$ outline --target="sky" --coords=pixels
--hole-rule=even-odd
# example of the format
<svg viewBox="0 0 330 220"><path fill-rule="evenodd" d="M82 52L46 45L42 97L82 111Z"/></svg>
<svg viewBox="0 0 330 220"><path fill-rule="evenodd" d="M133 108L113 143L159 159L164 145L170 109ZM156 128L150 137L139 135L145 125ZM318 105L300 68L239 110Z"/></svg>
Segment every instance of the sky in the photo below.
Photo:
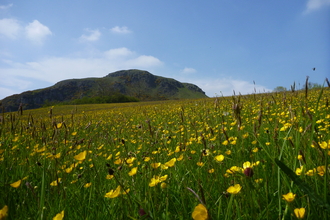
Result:
<svg viewBox="0 0 330 220"><path fill-rule="evenodd" d="M51 86L59 81L73 78L102 77L119 70L136 69L145 70L155 75L171 78L184 82L196 84L210 97L269 92L278 86L289 88L294 82L298 88L302 88L308 75L310 82L323 84L326 77L330 79L330 0L280 0L276 1L254 0L168 0L164 1L148 0L101 0L97 1L87 0L72 0L42 1L38 0L18 1L0 0L0 100L10 95Z"/></svg>

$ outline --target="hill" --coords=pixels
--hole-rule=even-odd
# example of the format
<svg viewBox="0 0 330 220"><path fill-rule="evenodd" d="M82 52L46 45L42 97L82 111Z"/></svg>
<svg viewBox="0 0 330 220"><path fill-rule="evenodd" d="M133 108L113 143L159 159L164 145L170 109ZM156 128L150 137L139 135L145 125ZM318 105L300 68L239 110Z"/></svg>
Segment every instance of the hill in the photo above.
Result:
<svg viewBox="0 0 330 220"><path fill-rule="evenodd" d="M108 74L104 77L98 78L70 79L61 81L50 87L31 91L27 91L20 94L17 94L4 98L1 102L5 109L5 111L17 111L20 105L22 104L23 109L32 109L41 107L47 104L72 103L79 103L79 100L94 98L100 98L117 96L124 97L125 101L133 100L148 101L197 98L202 98L207 97L204 92L196 85L188 83L182 83L173 79L154 75L146 71L136 70L123 70Z"/></svg>

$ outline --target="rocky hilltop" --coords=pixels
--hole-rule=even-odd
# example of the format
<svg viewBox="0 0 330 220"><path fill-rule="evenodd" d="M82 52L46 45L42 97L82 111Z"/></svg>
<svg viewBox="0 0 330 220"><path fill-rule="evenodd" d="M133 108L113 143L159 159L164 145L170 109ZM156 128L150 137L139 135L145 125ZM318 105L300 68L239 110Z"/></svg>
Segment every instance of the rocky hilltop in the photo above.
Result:
<svg viewBox="0 0 330 220"><path fill-rule="evenodd" d="M63 80L50 87L31 91L27 91L20 94L17 94L7 97L0 101L6 112L7 111L16 111L22 103L23 109L30 109L42 107L47 103L55 103L68 102L88 97L103 97L110 96L114 94L121 94L129 97L133 97L141 101L167 100L176 99L203 98L208 96L196 85L188 83L182 83L174 79L157 76L146 71L136 70L124 70L111 73L101 78L88 78Z"/></svg>

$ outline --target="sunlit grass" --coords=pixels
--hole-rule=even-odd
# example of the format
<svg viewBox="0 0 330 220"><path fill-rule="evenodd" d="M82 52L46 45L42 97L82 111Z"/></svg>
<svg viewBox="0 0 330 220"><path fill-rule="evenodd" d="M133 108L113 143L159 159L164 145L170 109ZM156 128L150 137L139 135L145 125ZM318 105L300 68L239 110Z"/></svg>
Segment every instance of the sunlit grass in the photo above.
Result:
<svg viewBox="0 0 330 220"><path fill-rule="evenodd" d="M7 219L184 219L299 219L329 218L329 171L328 160L330 153L330 112L329 104L330 90L326 88L321 90L301 91L193 100L135 103L68 106L57 106L14 113L3 113L0 130L0 215L7 215ZM275 160L287 165L289 171L282 169Z"/></svg>

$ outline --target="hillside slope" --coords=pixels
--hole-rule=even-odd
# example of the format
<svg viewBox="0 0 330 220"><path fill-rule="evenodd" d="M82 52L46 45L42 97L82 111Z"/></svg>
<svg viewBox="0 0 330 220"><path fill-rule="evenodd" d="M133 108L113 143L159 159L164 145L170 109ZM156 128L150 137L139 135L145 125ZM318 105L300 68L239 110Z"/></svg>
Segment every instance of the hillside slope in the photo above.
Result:
<svg viewBox="0 0 330 220"><path fill-rule="evenodd" d="M178 99L201 98L207 97L204 92L197 85L186 83L182 83L173 79L156 76L146 71L136 70L123 70L108 74L104 77L100 78L69 79L61 81L50 87L31 91L27 91L20 94L16 94L5 98L0 101L5 108L5 111L16 111L22 102L23 109L30 109L42 107L46 103L55 103L66 102L84 98L87 97L110 96L114 94L120 94L136 98L142 101L167 100L172 99Z"/></svg>

